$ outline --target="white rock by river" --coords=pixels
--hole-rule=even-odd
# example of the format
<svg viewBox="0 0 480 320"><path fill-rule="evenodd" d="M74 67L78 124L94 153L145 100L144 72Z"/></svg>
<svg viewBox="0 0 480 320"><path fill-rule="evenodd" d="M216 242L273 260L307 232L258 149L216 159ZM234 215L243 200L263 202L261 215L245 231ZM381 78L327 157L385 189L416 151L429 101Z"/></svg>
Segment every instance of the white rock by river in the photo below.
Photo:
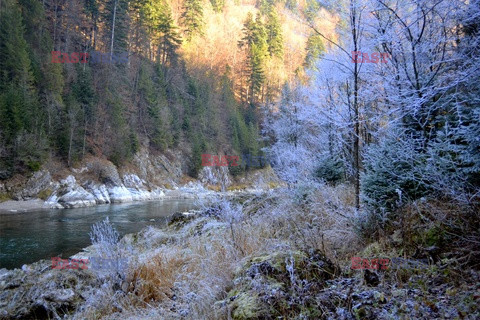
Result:
<svg viewBox="0 0 480 320"><path fill-rule="evenodd" d="M92 158L84 162L80 168L60 168L47 164L40 170L28 177L6 181L0 184L0 197L9 201L0 202L0 213L11 213L22 212L46 208L75 208L93 206L98 204L119 203L135 201L154 200L166 198L187 199L203 197L213 194L213 189L223 186L221 191L233 190L234 183L226 167L203 167L200 171L196 181L190 179L181 172L183 155L171 153L169 157L163 155L151 155L146 149L136 154L131 165L124 168L118 168L108 160L97 158ZM272 181L276 184L281 184L271 168L249 173L247 177L236 177L236 183L242 185L244 191L253 191L249 189L268 189Z"/></svg>

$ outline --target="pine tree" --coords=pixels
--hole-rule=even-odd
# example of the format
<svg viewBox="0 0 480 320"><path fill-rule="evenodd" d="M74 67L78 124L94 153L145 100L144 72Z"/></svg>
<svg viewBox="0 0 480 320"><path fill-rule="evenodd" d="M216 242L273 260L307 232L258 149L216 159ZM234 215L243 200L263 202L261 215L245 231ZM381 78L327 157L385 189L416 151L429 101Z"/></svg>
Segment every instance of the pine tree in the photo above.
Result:
<svg viewBox="0 0 480 320"><path fill-rule="evenodd" d="M85 67L85 71L81 66L77 66L77 80L73 90L74 98L78 103L81 110L80 124L79 125L81 128L79 136L82 138L81 144L82 148L82 157L85 157L87 147L86 142L87 136L89 133L88 128L92 126L94 122L96 113L97 96L92 85L92 78L90 66Z"/></svg>
<svg viewBox="0 0 480 320"><path fill-rule="evenodd" d="M0 124L2 137L8 145L13 144L15 138L19 131L23 129L24 126L21 115L21 110L23 110L23 100L21 96L17 90L16 90L14 85L7 86L9 87L4 86L0 95Z"/></svg>
<svg viewBox="0 0 480 320"><path fill-rule="evenodd" d="M307 41L306 48L306 54L304 66L308 68L312 68L313 67L315 62L325 51L325 49L321 36L315 34L311 34L313 35L310 35Z"/></svg>
<svg viewBox="0 0 480 320"><path fill-rule="evenodd" d="M109 47L110 59L112 62L114 54L122 53L128 51L128 33L130 26L130 22L128 12L130 0L108 0L105 7L104 17L106 30L109 30L105 35Z"/></svg>
<svg viewBox="0 0 480 320"><path fill-rule="evenodd" d="M247 52L247 58L246 67L248 92L246 96L247 102L254 103L260 98L258 96L265 81L264 66L266 58L268 54L267 31L261 19L260 15L257 15L256 20L253 20L253 16L249 13L245 22L243 30L244 35L242 39L239 43L239 48L245 48Z"/></svg>
<svg viewBox="0 0 480 320"><path fill-rule="evenodd" d="M296 12L297 10L298 5L296 0L286 0L285 5L286 8L293 12Z"/></svg>
<svg viewBox="0 0 480 320"><path fill-rule="evenodd" d="M274 1L276 0L257 0L257 4L256 5L259 9L261 14L264 15L269 15L274 9Z"/></svg>
<svg viewBox="0 0 480 320"><path fill-rule="evenodd" d="M204 35L204 24L203 9L202 5L201 0L186 0L184 4L184 11L181 17L182 19L182 23L184 27L184 31L187 41L190 41L194 35L198 34L199 35Z"/></svg>
<svg viewBox="0 0 480 320"><path fill-rule="evenodd" d="M268 36L267 40L268 44L268 51L271 56L275 56L281 58L283 54L283 36L279 19L278 15L275 9L270 11L268 17L268 21L266 26L266 30L268 30Z"/></svg>
<svg viewBox="0 0 480 320"><path fill-rule="evenodd" d="M317 16L317 14L320 9L320 5L318 1L316 0L307 0L306 2L306 6L305 11L304 13L307 21L311 23L313 22L313 21Z"/></svg>
<svg viewBox="0 0 480 320"><path fill-rule="evenodd" d="M250 76L249 82L250 82L251 101L249 102L254 103L255 101L255 97L260 93L266 78L265 76L264 67L265 52L263 47L254 43L251 48L250 56L248 60L248 65Z"/></svg>
<svg viewBox="0 0 480 320"><path fill-rule="evenodd" d="M176 52L181 43L181 40L174 22L171 9L166 1L161 1L159 2L151 0L146 0L141 7L141 13L145 18L143 23L148 31L148 35L152 42L158 49L158 61L163 65L171 64L175 62L177 57Z"/></svg>
<svg viewBox="0 0 480 320"><path fill-rule="evenodd" d="M25 166L31 165L37 169L40 160L33 151L35 140L40 138L42 126L40 121L42 117L38 112L38 100L33 85L33 77L28 45L25 39L25 29L20 8L17 2L12 0L7 0L0 4L0 125L0 139L5 139L5 149L0 160L0 165L6 165L9 174L16 168L22 171ZM27 154L30 149L32 157Z"/></svg>
<svg viewBox="0 0 480 320"><path fill-rule="evenodd" d="M176 51L179 47L182 41L173 20L172 13L170 7L165 7L163 12L161 16L160 23L158 27L158 30L161 34L159 51L160 55L160 60L162 64L172 63L176 61Z"/></svg>
<svg viewBox="0 0 480 320"><path fill-rule="evenodd" d="M154 73L146 63L143 63L139 71L139 79L138 83L139 93L141 98L139 102L138 111L139 122L150 139L151 145L160 150L166 149L171 142L167 130L165 122L162 116L162 111L167 104L164 90L161 84L156 83L161 77Z"/></svg>
<svg viewBox="0 0 480 320"><path fill-rule="evenodd" d="M222 11L225 5L225 0L210 0L213 10L217 13L223 12Z"/></svg>
<svg viewBox="0 0 480 320"><path fill-rule="evenodd" d="M24 94L31 89L31 84L33 79L31 71L31 62L28 53L28 46L24 36L25 32L25 28L23 24L20 9L16 2L12 0L5 0L5 8L0 11L0 19L2 22L0 25L0 89L13 83L19 85Z"/></svg>
<svg viewBox="0 0 480 320"><path fill-rule="evenodd" d="M248 12L247 17L244 23L244 25L242 31L243 35L242 39L238 42L238 46L242 49L245 45L248 49L249 48L255 40L254 35L255 22L253 18L253 14L250 12Z"/></svg>

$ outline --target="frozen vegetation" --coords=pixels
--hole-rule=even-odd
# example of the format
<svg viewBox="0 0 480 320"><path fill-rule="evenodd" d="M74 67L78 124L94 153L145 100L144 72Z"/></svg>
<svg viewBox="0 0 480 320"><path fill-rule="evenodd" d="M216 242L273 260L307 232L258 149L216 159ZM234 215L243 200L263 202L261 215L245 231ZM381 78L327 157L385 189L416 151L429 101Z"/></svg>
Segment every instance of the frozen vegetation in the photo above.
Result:
<svg viewBox="0 0 480 320"><path fill-rule="evenodd" d="M197 178L167 189L174 195L184 192L196 197L207 189L217 197L199 200L199 210L174 214L166 228L150 227L120 239L108 220L92 227L92 244L75 258L97 255L106 259L123 259L127 266L100 273L94 270L52 270L47 260L13 270L0 270L0 317L7 319L39 318L108 319L480 319L480 84L480 1L348 0L307 1L306 8L292 8L324 44L305 73L300 72L284 85L278 102L263 84L265 77L262 64L280 54L271 39L279 40L278 24L267 33L261 15L247 14L239 47L246 49L248 78L239 93L246 109L230 117L232 143L237 150L267 154L272 161L265 176L245 168L200 168L201 153L207 148L203 129L214 135L206 103L193 79L188 81L188 104L182 122L170 124L177 130L181 127L192 140L190 161L171 166L163 155L156 158L144 153L137 174L126 170L121 176L109 165L90 170L97 173L93 180L82 180L81 187L72 174L56 183L47 198L64 206L141 199L155 196L162 181L155 172L182 180L183 168ZM144 132L161 146L170 146L176 138L164 134L162 121L145 124ZM385 52L390 59L379 63L362 63L352 60L352 52ZM166 98L155 95L145 69L137 78L147 104ZM235 94L226 89L231 84L227 74L222 80L220 104L236 111ZM335 31L326 32L317 14L335 20ZM258 1L259 12L269 12L273 7L269 1ZM391 261L388 269L376 268L378 259ZM117 147L126 145L124 136L114 139ZM140 114L161 112L151 106ZM267 23L274 23L276 15L270 11ZM362 262L359 268L352 266L357 257ZM26 198L40 190L32 187ZM277 175L282 181L263 179ZM253 192L232 193L237 188ZM193 126L204 134L195 136ZM233 186L234 178L244 182ZM247 184L243 175L253 177ZM135 150L125 150L125 157ZM195 0L187 3L195 8Z"/></svg>
<svg viewBox="0 0 480 320"><path fill-rule="evenodd" d="M384 319L408 317L429 319L448 318L478 318L480 312L478 308L479 272L469 268L463 268L453 252L436 251L426 246L431 241L440 241L434 231L435 225L417 220L418 226L410 229L410 237L417 237L424 244L416 249L423 250L408 261L419 261L411 267L398 263L387 270L351 270L351 256L397 258L404 255L407 241L398 233L365 246L355 231L355 212L352 188L342 184L335 187L320 184L317 188L297 190L284 189L255 196L251 195L233 200L219 198L203 203L199 210L175 214L165 228L148 227L137 234L130 234L120 240L114 228L107 220L93 226L91 236L93 245L74 257L79 258L93 256L126 259L128 267L124 269L111 268L106 271L86 270L52 270L49 260L0 273L1 298L0 315L7 319L44 317L82 319L142 319L151 318L174 319L272 319L280 317L286 319ZM427 206L418 205L417 210L428 210Z"/></svg>

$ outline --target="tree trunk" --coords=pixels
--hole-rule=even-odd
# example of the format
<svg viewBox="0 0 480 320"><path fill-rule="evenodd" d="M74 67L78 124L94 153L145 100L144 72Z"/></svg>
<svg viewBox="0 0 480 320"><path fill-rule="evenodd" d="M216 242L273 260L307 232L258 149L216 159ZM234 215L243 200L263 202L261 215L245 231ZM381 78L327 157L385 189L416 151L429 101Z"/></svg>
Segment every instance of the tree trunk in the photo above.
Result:
<svg viewBox="0 0 480 320"><path fill-rule="evenodd" d="M354 86L354 99L353 103L354 115L354 146L353 150L354 156L354 175L355 197L355 205L358 210L360 207L360 147L359 118L358 92L359 70L358 65L356 62L354 65L354 72L353 76ZM351 0L350 4L351 6L352 37L355 52L359 51L358 50L358 35L356 25L356 4L357 4L355 0Z"/></svg>
<svg viewBox="0 0 480 320"><path fill-rule="evenodd" d="M117 4L118 0L115 0L114 5L113 15L112 24L111 40L110 53L110 63L112 62L114 45L114 41L115 27L116 14Z"/></svg>

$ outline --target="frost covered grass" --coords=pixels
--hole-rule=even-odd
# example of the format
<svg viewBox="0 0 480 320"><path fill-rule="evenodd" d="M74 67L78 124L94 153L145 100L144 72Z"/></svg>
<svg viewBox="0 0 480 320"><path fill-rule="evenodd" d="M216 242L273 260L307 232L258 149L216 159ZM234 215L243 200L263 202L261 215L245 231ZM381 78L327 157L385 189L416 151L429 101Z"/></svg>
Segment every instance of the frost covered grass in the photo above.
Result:
<svg viewBox="0 0 480 320"><path fill-rule="evenodd" d="M355 230L356 211L353 186L340 184L335 186L321 185L291 189L278 189L273 192L230 199L220 197L203 201L195 213L175 215L167 227L160 229L150 227L133 236L122 239L121 245L132 249L131 268L120 289L104 286L82 308L81 317L115 319L122 317L133 319L160 318L165 319L242 319L272 316L310 318L321 318L336 312L363 312L359 306L338 305L330 300L330 294L342 300L374 295L383 304L383 293L362 291L362 273L348 271L351 256L398 257L406 252L402 245L409 243L396 234L366 247ZM429 295L428 291L422 290L422 279L439 277L436 267L431 265L425 270L406 271L401 268L394 268L382 278L389 284L381 290L395 298L397 284L417 288L419 294ZM431 214L438 216L442 207L416 206L425 219ZM431 241L441 239L433 224L430 229L420 235ZM343 276L352 278L339 278L339 266L343 266ZM389 306L389 313L403 312ZM362 292L355 295L349 285ZM330 288L326 281L334 281L335 285ZM446 207L442 211L446 215L444 221L448 222ZM336 286L342 288L340 293L334 290ZM411 231L419 229L411 224Z"/></svg>
<svg viewBox="0 0 480 320"><path fill-rule="evenodd" d="M228 298L237 271L249 259L276 251L315 250L319 252L328 252L332 259L343 259L355 246L355 236L349 223L354 213L350 187L340 185L336 187L323 186L317 189L308 191L305 200L299 201L295 193L288 189L283 189L260 196L230 200L221 197L199 204L202 212L193 218L175 219L166 229L147 228L128 241L137 260L129 272L121 290L110 290L110 296L97 296L101 301L98 315L116 318L120 312L139 319L161 314L161 318L216 319L229 319L229 312L220 302ZM287 260L289 269L285 271L286 278L296 277L292 268L293 260ZM105 234L110 234L107 239L116 238L107 227Z"/></svg>
<svg viewBox="0 0 480 320"><path fill-rule="evenodd" d="M293 189L281 189L263 194L251 194L229 199L219 197L200 204L200 209L173 215L168 225L161 228L148 227L136 234L127 235L120 240L113 226L107 220L95 225L92 231L93 246L88 249L102 256L121 256L128 259L129 267L125 273L111 272L98 273L90 269L68 274L49 269L48 263L37 266L30 271L16 270L8 275L16 277L4 285L10 296L16 295L8 287L18 279L43 280L34 293L30 289L31 284L21 285L26 298L12 309L22 310L24 302L35 310L32 301L44 298L46 311L56 317L64 314L67 319L248 319L257 318L277 319L352 319L368 313L374 318L401 318L407 316L418 318L427 313L430 318L440 318L447 313L476 314L480 311L474 302L480 274L469 268L476 260L473 233L464 234L458 243L451 241L451 234L460 235L459 231L448 226L457 213L454 207L431 202L413 204L403 216L413 219L400 221L398 230L365 247L354 230L355 202L351 186L312 185ZM406 268L394 264L389 270L367 272L349 269L351 256L378 258L383 256L410 266L422 264L424 268ZM442 255L438 250L446 240L463 255L468 248L469 254L463 260L454 255ZM408 247L417 242L431 246ZM425 262L422 257L432 258Z"/></svg>

